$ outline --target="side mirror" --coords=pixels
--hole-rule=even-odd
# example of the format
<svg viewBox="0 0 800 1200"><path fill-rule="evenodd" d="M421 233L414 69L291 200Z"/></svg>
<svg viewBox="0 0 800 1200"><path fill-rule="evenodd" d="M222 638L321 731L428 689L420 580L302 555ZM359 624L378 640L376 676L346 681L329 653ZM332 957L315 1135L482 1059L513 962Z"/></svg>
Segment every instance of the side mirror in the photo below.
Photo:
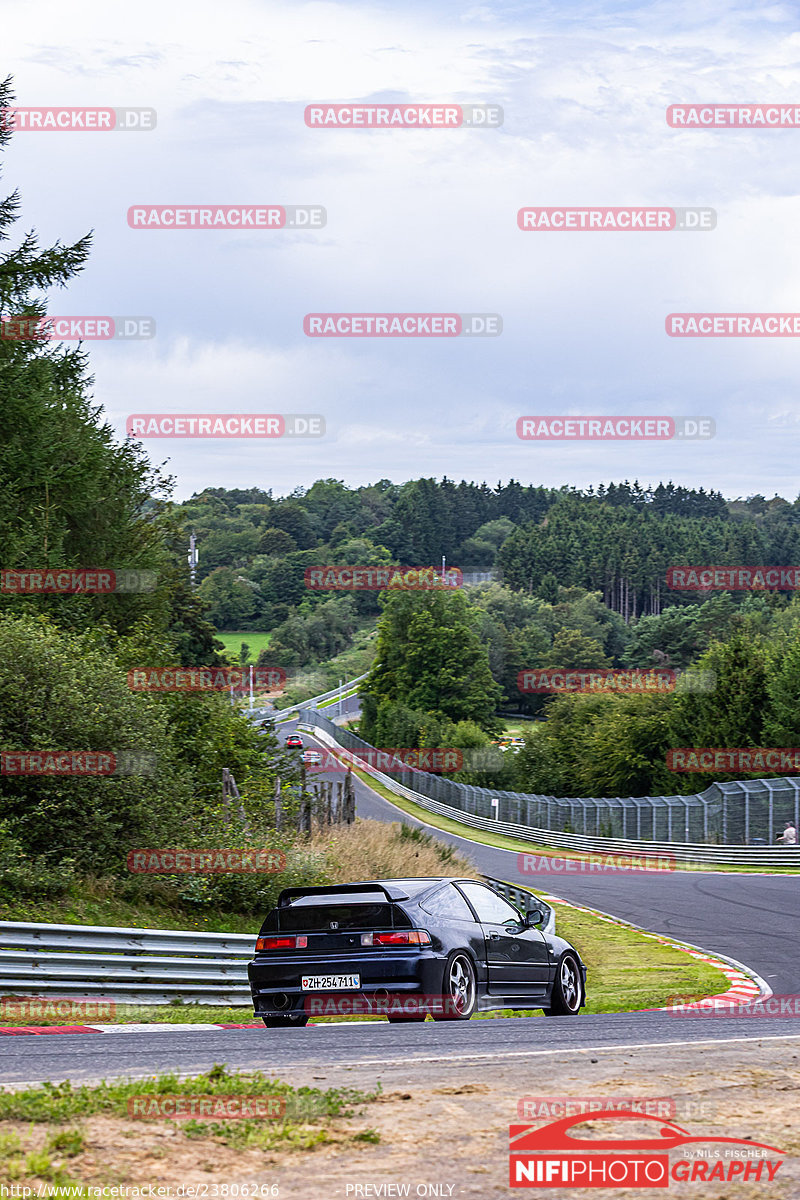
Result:
<svg viewBox="0 0 800 1200"><path fill-rule="evenodd" d="M545 913L539 909L528 909L523 918L523 923L526 928L537 927L543 924L545 920Z"/></svg>

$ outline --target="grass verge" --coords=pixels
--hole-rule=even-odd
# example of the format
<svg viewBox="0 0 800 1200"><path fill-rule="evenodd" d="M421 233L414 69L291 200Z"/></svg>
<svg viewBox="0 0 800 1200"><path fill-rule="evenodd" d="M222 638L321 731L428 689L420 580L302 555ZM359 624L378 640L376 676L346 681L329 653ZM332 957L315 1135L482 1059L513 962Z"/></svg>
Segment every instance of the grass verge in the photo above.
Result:
<svg viewBox="0 0 800 1200"><path fill-rule="evenodd" d="M380 1086L372 1093L349 1088L296 1088L258 1072L229 1072L224 1064L217 1064L208 1072L183 1081L173 1074L96 1085L49 1084L18 1091L0 1090L0 1180L18 1185L52 1184L70 1188L71 1197L86 1196L85 1187L106 1189L149 1177L145 1167L167 1155L171 1165L186 1160L196 1169L211 1156L231 1159L249 1152L307 1151L334 1141L347 1151L380 1140L374 1129L354 1126L366 1107L380 1096ZM133 1116L135 1112L150 1114L172 1101L163 1098L181 1097L188 1108L191 1099L213 1120ZM265 1116L218 1120L212 1109L228 1112L237 1107L251 1111L256 1097ZM132 1139L135 1145L128 1147L124 1139Z"/></svg>
<svg viewBox="0 0 800 1200"><path fill-rule="evenodd" d="M349 691L345 690L340 696L338 695L328 700L322 702L317 705L318 709L321 710L337 705L340 700L344 700L354 696L358 693L356 689L352 689Z"/></svg>

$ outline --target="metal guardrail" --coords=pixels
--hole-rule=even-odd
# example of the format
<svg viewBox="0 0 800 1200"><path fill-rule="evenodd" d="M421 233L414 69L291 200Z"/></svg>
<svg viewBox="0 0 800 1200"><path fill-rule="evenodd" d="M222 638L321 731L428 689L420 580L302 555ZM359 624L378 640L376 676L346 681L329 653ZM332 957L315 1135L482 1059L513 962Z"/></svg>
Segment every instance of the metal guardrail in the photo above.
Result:
<svg viewBox="0 0 800 1200"><path fill-rule="evenodd" d="M526 889L501 881L484 876L484 880L493 890L501 895L506 899L516 908L523 912L537 910L545 912L545 920L538 928L545 934L555 933L555 909L539 897L534 895Z"/></svg>
<svg viewBox="0 0 800 1200"><path fill-rule="evenodd" d="M549 827L502 820L497 816L486 816L436 800L363 762L358 762L358 750L368 745L349 731L339 728L314 710L304 715L304 723L324 745L335 747L350 755L355 766L378 780L388 789L430 812L450 818L465 826L506 835L541 846L571 849L588 853L667 856L679 863L705 865L733 865L800 870L800 847L736 845L588 836L557 831ZM481 792L488 806L499 814L501 797L507 794L460 784L410 768L398 776L410 776L417 786L435 788L445 782L454 790L453 796L462 788L467 799L471 793Z"/></svg>
<svg viewBox="0 0 800 1200"><path fill-rule="evenodd" d="M47 996L78 999L110 999L120 1003L165 1004L179 997L185 1001L216 1005L249 1005L251 1001L245 966L252 956L256 936L185 931L6 922L0 922L0 995Z"/></svg>
<svg viewBox="0 0 800 1200"><path fill-rule="evenodd" d="M295 714L302 709L314 709L321 703L327 700L338 698L341 690L342 698L347 698L348 693L359 683L366 679L368 672L343 682L341 686L307 700L300 702L286 709L274 710L273 716L277 724Z"/></svg>
<svg viewBox="0 0 800 1200"><path fill-rule="evenodd" d="M157 1005L180 999L187 1003L224 1006L252 1006L245 964L253 957L256 934L235 934L0 921L0 996L109 1000L122 1004ZM548 931L555 917L552 908L523 889L486 877L487 883L523 910L537 907L549 910Z"/></svg>

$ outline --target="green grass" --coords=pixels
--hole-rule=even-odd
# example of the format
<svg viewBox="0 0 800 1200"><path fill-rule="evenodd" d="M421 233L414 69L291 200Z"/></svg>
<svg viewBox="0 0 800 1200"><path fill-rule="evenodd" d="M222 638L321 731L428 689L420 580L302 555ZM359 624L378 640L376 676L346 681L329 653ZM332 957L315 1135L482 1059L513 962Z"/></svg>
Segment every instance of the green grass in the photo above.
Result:
<svg viewBox="0 0 800 1200"><path fill-rule="evenodd" d="M113 879L84 878L72 883L66 894L50 899L28 897L0 900L0 920L22 922L26 921L61 924L82 924L106 926L207 931L256 934L263 918L259 915L234 913L210 908L191 914L183 910L145 900L121 899L118 894L118 882Z"/></svg>
<svg viewBox="0 0 800 1200"><path fill-rule="evenodd" d="M225 1064L216 1064L209 1071L190 1078L181 1079L174 1073L89 1085L74 1085L68 1080L58 1084L46 1083L22 1090L0 1090L0 1121L41 1122L58 1125L100 1114L121 1117L128 1117L128 1101L139 1096L280 1096L285 1102L284 1117L270 1123L279 1126L286 1122L308 1122L325 1118L353 1116L353 1106L375 1100L379 1092L367 1093L348 1088L320 1089L306 1087L294 1088L289 1083L267 1077L261 1072L230 1072ZM249 1123L247 1119L234 1123L239 1129Z"/></svg>
<svg viewBox="0 0 800 1200"><path fill-rule="evenodd" d="M331 1139L331 1131L335 1128L337 1143L379 1143L380 1137L374 1129L341 1132L334 1122L362 1115L363 1109L380 1096L380 1084L372 1093L345 1087L325 1090L293 1086L256 1072L229 1072L224 1064L216 1064L209 1072L184 1080L173 1074L93 1085L74 1085L69 1081L15 1091L0 1090L0 1180L19 1183L43 1180L54 1184L75 1185L72 1196L83 1196L82 1185L90 1182L97 1168L91 1157L85 1165L91 1176L85 1176L79 1156L92 1151L91 1132L84 1125L91 1117L99 1115L124 1121L120 1136L140 1139L151 1120L129 1116L129 1100L170 1096L279 1097L282 1116L219 1120L172 1120L180 1136L196 1143L224 1145L234 1149L285 1150L312 1150ZM57 1127L48 1132L43 1145L36 1135L43 1127ZM3 1125L10 1122L25 1123L23 1132ZM110 1195L108 1182L100 1194ZM64 1163L53 1159L69 1160L69 1173Z"/></svg>
<svg viewBox="0 0 800 1200"><path fill-rule="evenodd" d="M100 1025L140 1023L199 1024L205 1023L224 1024L255 1022L252 1005L249 999L245 1004L228 1007L196 1004L160 1005L114 1004L110 1001L101 1001L96 1003L110 1006L111 1012L100 1011L95 1007L85 1010L86 1016L79 1009L69 1016L55 1015L39 1015L35 1009L32 1015L18 1015L12 1010L6 1013L0 1001L0 1027L78 1025ZM13 997L3 997L11 1002Z"/></svg>
<svg viewBox="0 0 800 1200"><path fill-rule="evenodd" d="M634 929L599 919L595 915L559 905L556 909L557 932L577 947L587 967L587 1013L630 1011L666 1005L676 999L697 999L727 991L730 984L723 973L678 949L660 942Z"/></svg>
<svg viewBox="0 0 800 1200"><path fill-rule="evenodd" d="M524 737L538 728L538 722L531 720L521 720L518 718L512 718L502 717L501 721L506 735L520 737Z"/></svg>
<svg viewBox="0 0 800 1200"><path fill-rule="evenodd" d="M226 653L231 661L238 665L241 646L244 641L250 648L248 663L255 663L261 652L269 646L272 632L252 631L217 631L214 636L224 644Z"/></svg>
<svg viewBox="0 0 800 1200"><path fill-rule="evenodd" d="M320 710L338 704L340 698L337 694L337 696L322 702L317 706ZM343 700L351 697L357 694L357 689L354 688L350 690L344 690L341 696Z"/></svg>

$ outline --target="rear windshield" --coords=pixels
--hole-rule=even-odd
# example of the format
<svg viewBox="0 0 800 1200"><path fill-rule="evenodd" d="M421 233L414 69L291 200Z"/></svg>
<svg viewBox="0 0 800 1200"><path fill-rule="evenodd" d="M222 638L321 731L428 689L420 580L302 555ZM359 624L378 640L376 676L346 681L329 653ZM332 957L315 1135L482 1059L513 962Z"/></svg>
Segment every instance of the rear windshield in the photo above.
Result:
<svg viewBox="0 0 800 1200"><path fill-rule="evenodd" d="M307 896L304 903L297 903L274 910L273 915L277 914L278 928L283 931L301 931L305 932L330 931L334 921L338 930L363 930L392 928L396 926L409 927L409 921L403 912L388 902L364 903L340 903L311 905Z"/></svg>

